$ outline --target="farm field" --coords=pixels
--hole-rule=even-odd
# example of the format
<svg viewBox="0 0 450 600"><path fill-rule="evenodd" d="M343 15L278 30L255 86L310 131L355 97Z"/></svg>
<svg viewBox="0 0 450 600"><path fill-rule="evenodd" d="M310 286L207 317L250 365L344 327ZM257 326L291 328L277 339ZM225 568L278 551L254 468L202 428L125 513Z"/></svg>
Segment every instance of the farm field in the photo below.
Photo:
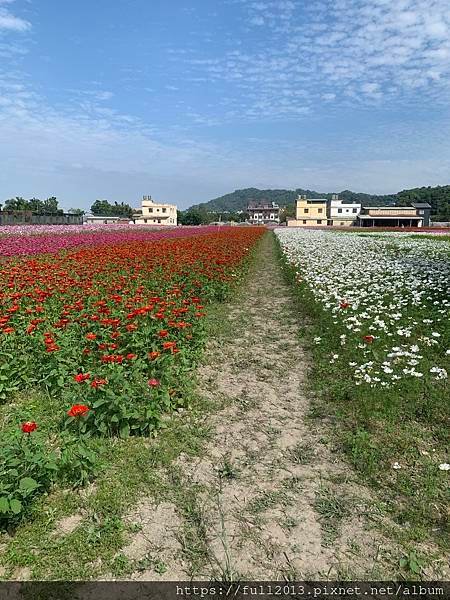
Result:
<svg viewBox="0 0 450 600"><path fill-rule="evenodd" d="M160 232L125 227L57 237L45 231L29 237L22 232L0 238L0 422L3 443L0 497L0 575L2 579L126 579L253 578L272 579L337 578L445 578L448 573L448 429L449 311L450 243L406 234L365 234L279 229L273 233L261 228L186 228Z"/></svg>

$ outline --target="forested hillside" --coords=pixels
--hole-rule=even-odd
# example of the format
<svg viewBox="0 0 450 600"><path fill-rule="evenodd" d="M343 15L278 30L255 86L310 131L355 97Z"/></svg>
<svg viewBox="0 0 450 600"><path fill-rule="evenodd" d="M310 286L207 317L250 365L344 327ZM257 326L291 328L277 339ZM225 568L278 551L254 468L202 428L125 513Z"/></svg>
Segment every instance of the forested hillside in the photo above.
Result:
<svg viewBox="0 0 450 600"><path fill-rule="evenodd" d="M412 202L428 202L432 207L432 213L434 221L450 221L450 185L448 186L426 187L404 190L396 194L386 195L378 195L359 193L348 190L339 192L340 198L353 202L361 202L363 206L378 205L406 205ZM311 198L331 198L332 193L320 193L312 190L298 189L294 190L278 189L261 190L256 188L246 188L227 194L204 203L193 206L192 209L221 213L228 212L245 211L249 202L263 200L276 203L281 207L295 204L295 200L299 194L304 194Z"/></svg>

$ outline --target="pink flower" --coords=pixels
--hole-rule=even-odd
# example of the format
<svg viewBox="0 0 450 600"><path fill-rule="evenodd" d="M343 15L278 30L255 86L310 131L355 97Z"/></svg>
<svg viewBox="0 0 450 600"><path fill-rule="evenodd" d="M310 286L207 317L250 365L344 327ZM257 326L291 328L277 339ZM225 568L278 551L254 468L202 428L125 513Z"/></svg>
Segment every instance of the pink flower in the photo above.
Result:
<svg viewBox="0 0 450 600"><path fill-rule="evenodd" d="M149 380L148 381L148 385L151 387L158 387L160 385L160 381L158 379L154 378L153 378Z"/></svg>

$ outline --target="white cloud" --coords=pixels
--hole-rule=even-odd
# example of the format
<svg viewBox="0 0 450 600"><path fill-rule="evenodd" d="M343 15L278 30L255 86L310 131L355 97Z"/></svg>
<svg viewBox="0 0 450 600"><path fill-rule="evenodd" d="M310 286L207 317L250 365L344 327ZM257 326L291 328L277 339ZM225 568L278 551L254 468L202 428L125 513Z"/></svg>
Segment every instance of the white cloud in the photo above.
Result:
<svg viewBox="0 0 450 600"><path fill-rule="evenodd" d="M259 118L286 118L321 106L319 100L341 104L383 101L390 107L416 101L418 91L431 102L447 105L450 99L450 13L448 0L317 0L310 2L235 0L242 9L243 28L236 30L234 41L244 49L242 53L233 51L207 59L200 55L187 62L192 66L188 76L225 83L234 95L235 109L244 117L254 118L260 107ZM248 42L248 28L253 28L257 38ZM280 98L290 98L290 102L280 102Z"/></svg>
<svg viewBox="0 0 450 600"><path fill-rule="evenodd" d="M29 30L31 27L31 23L25 20L14 15L6 8L1 7L8 4L12 4L14 0L0 0L0 31L23 32Z"/></svg>

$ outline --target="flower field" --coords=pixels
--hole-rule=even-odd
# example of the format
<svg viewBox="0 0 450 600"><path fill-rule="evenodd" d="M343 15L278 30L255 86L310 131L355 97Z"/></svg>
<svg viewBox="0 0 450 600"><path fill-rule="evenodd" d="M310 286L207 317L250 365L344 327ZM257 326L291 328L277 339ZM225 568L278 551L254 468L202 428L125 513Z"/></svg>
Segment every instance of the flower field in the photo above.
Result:
<svg viewBox="0 0 450 600"><path fill-rule="evenodd" d="M186 406L186 382L206 339L203 320L208 303L224 299L239 279L251 251L263 232L256 228L197 228L159 232L131 229L123 231L81 233L68 236L9 236L1 239L0 253L7 256L0 265L0 401L5 409L2 413L2 461L0 481L0 524L11 527L26 515L36 498L56 484L82 485L94 477L97 467L95 439L150 435L160 427L162 414Z"/></svg>
<svg viewBox="0 0 450 600"><path fill-rule="evenodd" d="M410 524L411 535L419 539L431 530L441 543L449 533L445 531L445 518L448 502L448 438L450 409L448 379L450 352L450 298L448 293L450 277L450 243L442 239L414 238L402 233L364 234L278 229L276 233L285 262L285 268L297 294L299 308L311 321L304 334L310 342L314 358L313 375L316 391L339 417L340 441L361 473L377 485L388 489L387 496L398 522Z"/></svg>
<svg viewBox="0 0 450 600"><path fill-rule="evenodd" d="M175 228L157 229L147 226L114 224L102 225L65 226L44 225L30 226L8 226L0 227L0 257L35 255L46 253L56 253L60 251L78 247L89 247L135 241L154 241L210 233L217 229L213 226L209 226L179 229Z"/></svg>

